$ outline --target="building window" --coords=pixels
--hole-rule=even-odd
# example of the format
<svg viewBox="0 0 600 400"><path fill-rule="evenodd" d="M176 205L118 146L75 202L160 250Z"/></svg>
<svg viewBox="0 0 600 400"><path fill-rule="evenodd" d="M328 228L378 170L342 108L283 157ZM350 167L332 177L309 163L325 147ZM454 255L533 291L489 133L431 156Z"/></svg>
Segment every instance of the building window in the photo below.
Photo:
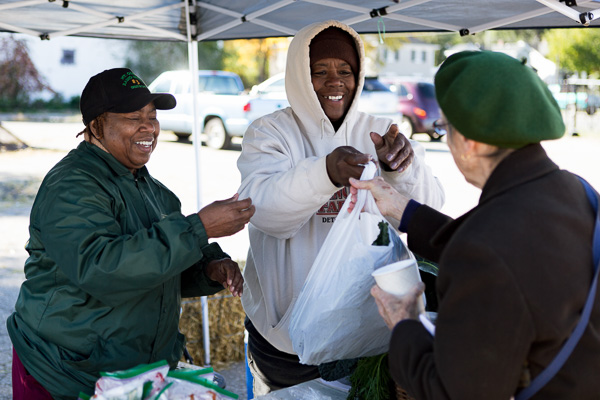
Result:
<svg viewBox="0 0 600 400"><path fill-rule="evenodd" d="M395 51L395 61L398 62L400 61L400 51L399 49Z"/></svg>
<svg viewBox="0 0 600 400"><path fill-rule="evenodd" d="M411 50L411 62L414 63L415 63L416 59L416 52L415 50Z"/></svg>
<svg viewBox="0 0 600 400"><path fill-rule="evenodd" d="M427 59L427 55L426 51L422 51L422 62L425 63L426 63Z"/></svg>
<svg viewBox="0 0 600 400"><path fill-rule="evenodd" d="M75 50L67 50L63 49L62 57L60 62L64 65L71 65L75 64Z"/></svg>

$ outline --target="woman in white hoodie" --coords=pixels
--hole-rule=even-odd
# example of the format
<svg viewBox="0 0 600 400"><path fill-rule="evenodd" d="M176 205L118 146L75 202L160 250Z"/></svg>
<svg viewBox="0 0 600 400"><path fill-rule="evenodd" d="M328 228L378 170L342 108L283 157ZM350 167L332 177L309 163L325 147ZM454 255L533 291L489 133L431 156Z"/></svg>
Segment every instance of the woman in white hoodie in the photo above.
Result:
<svg viewBox="0 0 600 400"><path fill-rule="evenodd" d="M287 59L285 84L289 107L257 119L245 133L238 165L242 178L239 197L252 197L256 212L249 225L250 248L244 273L245 281L242 302L247 316L246 327L249 334L248 360L254 379L254 394L259 395L319 377L318 367L300 364L291 344L288 328L291 311L318 252L348 194L349 177L359 178L365 163L372 159L379 162L381 176L400 192L434 208L440 208L444 201L443 188L424 161L425 151L421 145L404 137L391 120L372 116L358 111L357 104L364 82L364 49L359 35L350 27L337 21L326 21L310 25L299 31L290 44Z"/></svg>

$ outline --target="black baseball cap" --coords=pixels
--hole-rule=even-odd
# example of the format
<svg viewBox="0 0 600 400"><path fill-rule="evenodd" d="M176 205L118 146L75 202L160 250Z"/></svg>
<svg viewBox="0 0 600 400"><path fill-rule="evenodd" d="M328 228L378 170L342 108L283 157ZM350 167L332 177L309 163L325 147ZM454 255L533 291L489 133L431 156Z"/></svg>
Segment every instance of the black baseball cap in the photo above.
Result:
<svg viewBox="0 0 600 400"><path fill-rule="evenodd" d="M97 117L105 112L124 113L135 112L153 101L156 108L165 110L174 108L177 104L174 96L168 93L151 93L143 81L128 68L114 68L102 72L90 78L82 93L80 101L80 110L82 114L83 122L86 126Z"/></svg>

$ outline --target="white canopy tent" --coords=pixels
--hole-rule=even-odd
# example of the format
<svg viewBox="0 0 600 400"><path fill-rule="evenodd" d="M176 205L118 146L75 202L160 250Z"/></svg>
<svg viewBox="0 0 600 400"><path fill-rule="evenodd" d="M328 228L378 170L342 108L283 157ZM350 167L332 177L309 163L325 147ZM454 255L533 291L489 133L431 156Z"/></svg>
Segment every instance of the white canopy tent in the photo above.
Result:
<svg viewBox="0 0 600 400"><path fill-rule="evenodd" d="M411 32L455 32L461 35L475 34L489 29L519 29L588 27L600 27L600 0L342 0L200 0L0 0L0 31L20 33L36 36L43 40L69 35L88 37L148 40L183 41L188 43L190 73L198 70L197 41L292 36L303 27L313 22L331 19L339 20L351 26L360 33ZM198 208L202 204L200 192L199 163L200 158L199 121L196 121L193 133L197 172L197 189ZM202 298L205 364L210 364L210 350L206 299ZM193 78L196 91L198 82Z"/></svg>
<svg viewBox="0 0 600 400"><path fill-rule="evenodd" d="M463 34L472 34L491 29L523 29L573 27L585 25L598 26L596 20L600 18L600 1L596 0L401 0L397 2L390 0L237 0L233 1L211 0L127 0L0 0L0 30L25 33L45 39L67 35L113 38L195 41L290 36L308 24L319 20L336 19L347 23L360 33L375 33L384 28L389 32L453 31Z"/></svg>

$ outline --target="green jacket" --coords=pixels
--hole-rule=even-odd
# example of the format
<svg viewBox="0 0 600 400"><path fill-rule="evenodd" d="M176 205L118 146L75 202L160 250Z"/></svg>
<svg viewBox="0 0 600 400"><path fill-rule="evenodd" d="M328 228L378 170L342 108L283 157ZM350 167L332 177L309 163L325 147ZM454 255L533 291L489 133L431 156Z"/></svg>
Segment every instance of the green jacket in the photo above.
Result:
<svg viewBox="0 0 600 400"><path fill-rule="evenodd" d="M145 167L139 170L136 177L111 155L86 142L82 142L49 172L42 183L32 208L30 222L30 238L26 246L29 256L25 266L26 281L22 285L14 313L7 319L7 328L16 352L29 373L57 399L74 399L80 391L92 394L100 372L126 369L141 364L166 359L173 368L181 359L185 338L178 331L181 297L210 295L223 289L222 285L207 278L203 271L206 261L228 257L216 243L210 244L198 214L182 216L178 198L160 183L151 177Z"/></svg>

